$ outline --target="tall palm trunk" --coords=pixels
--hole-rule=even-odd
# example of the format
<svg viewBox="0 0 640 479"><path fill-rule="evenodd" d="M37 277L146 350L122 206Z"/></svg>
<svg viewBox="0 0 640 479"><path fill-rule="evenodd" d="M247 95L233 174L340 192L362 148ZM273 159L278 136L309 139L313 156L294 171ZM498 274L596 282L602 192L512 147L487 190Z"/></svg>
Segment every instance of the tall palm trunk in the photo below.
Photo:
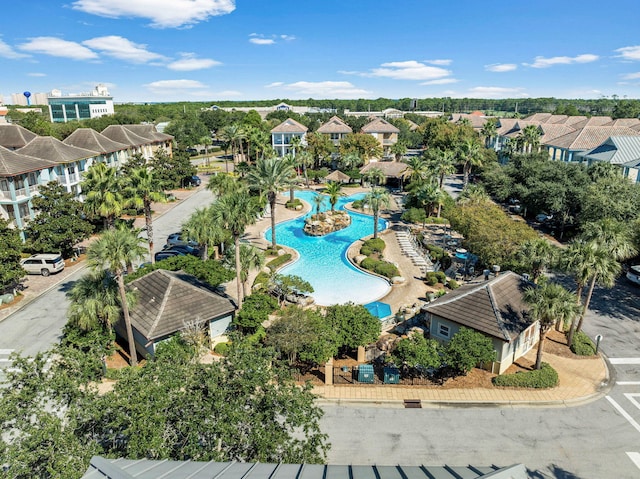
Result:
<svg viewBox="0 0 640 479"><path fill-rule="evenodd" d="M243 298L243 290L241 276L240 246L240 235L236 234L234 237L235 253L234 251L235 260L236 276L237 288L238 304L238 308L242 308Z"/></svg>
<svg viewBox="0 0 640 479"><path fill-rule="evenodd" d="M123 273L119 272L116 276L121 302L121 303L127 336L127 340L129 344L130 363L133 367L137 366L137 355L134 338L126 296Z"/></svg>
<svg viewBox="0 0 640 479"><path fill-rule="evenodd" d="M199 245L202 253L202 257L203 261L207 261L209 259L208 244L209 243L205 243L200 245Z"/></svg>
<svg viewBox="0 0 640 479"><path fill-rule="evenodd" d="M303 172L305 180L306 187L308 190L309 186L309 182L306 165L307 164L303 163Z"/></svg>
<svg viewBox="0 0 640 479"><path fill-rule="evenodd" d="M465 187L468 185L470 173L470 166L468 162L465 162L464 166L463 167L463 187Z"/></svg>
<svg viewBox="0 0 640 479"><path fill-rule="evenodd" d="M276 223L275 219L276 197L276 193L270 192L268 196L271 212L271 219L272 241L272 247L275 249L277 245L276 238Z"/></svg>
<svg viewBox="0 0 640 479"><path fill-rule="evenodd" d="M574 334L576 329L577 321L575 317L574 317L571 322L568 333L567 338L567 346L571 346ZM576 293L578 306L581 302L582 293L585 286L581 284L578 284Z"/></svg>
<svg viewBox="0 0 640 479"><path fill-rule="evenodd" d="M376 239L377 239L378 233L378 221L379 213L376 209L376 211L374 211L374 233L373 238Z"/></svg>
<svg viewBox="0 0 640 479"><path fill-rule="evenodd" d="M584 305L579 321L577 325L576 332L580 332L583 324L584 319L590 303L595 286L597 278L597 273L592 278Z"/></svg>
<svg viewBox="0 0 640 479"><path fill-rule="evenodd" d="M537 370L541 368L541 367L543 348L544 341L546 337L547 331L544 331L541 327L539 335L539 342L537 350L535 368Z"/></svg>
<svg viewBox="0 0 640 479"><path fill-rule="evenodd" d="M148 241L150 259L152 264L155 263L155 258L153 252L154 248L152 219L151 202L145 199L144 203L144 207L145 219Z"/></svg>

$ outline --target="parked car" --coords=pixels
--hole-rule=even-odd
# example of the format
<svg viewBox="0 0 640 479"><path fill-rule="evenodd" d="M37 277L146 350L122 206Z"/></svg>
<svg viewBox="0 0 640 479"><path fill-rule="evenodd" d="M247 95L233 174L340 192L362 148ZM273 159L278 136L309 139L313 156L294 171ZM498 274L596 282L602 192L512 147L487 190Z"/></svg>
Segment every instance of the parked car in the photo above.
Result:
<svg viewBox="0 0 640 479"><path fill-rule="evenodd" d="M200 252L199 248L194 247L187 245L181 245L175 244L173 245L164 247L162 251L176 251L186 255L187 254L195 256L199 256Z"/></svg>
<svg viewBox="0 0 640 479"><path fill-rule="evenodd" d="M553 215L550 215L545 213L541 213L537 215L536 215L535 219L536 221L541 223L551 219L553 218Z"/></svg>
<svg viewBox="0 0 640 479"><path fill-rule="evenodd" d="M187 181L187 185L197 187L201 185L201 179L199 176L195 175L192 175Z"/></svg>
<svg viewBox="0 0 640 479"><path fill-rule="evenodd" d="M167 249L159 252L155 253L154 257L156 262L157 262L176 256L183 256L187 254L180 251L179 251L171 249Z"/></svg>
<svg viewBox="0 0 640 479"><path fill-rule="evenodd" d="M183 236L181 232L177 232L169 235L167 239L166 245L169 246L180 245L184 245L196 248L198 245L197 241L189 240Z"/></svg>
<svg viewBox="0 0 640 479"><path fill-rule="evenodd" d="M52 273L56 273L65 269L64 260L60 254L36 254L21 260L21 267L29 274L39 274L46 277Z"/></svg>
<svg viewBox="0 0 640 479"><path fill-rule="evenodd" d="M640 285L640 265L636 265L629 267L629 268L626 274L626 278L631 282L637 285Z"/></svg>

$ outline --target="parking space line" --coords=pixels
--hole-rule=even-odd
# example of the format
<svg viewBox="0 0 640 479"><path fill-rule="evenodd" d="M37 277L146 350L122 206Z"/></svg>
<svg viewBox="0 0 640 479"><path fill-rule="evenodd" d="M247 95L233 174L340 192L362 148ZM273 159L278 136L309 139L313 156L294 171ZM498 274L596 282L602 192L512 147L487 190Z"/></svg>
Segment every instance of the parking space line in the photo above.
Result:
<svg viewBox="0 0 640 479"><path fill-rule="evenodd" d="M639 432L640 432L640 424L639 424L620 406L615 400L608 396L604 396L620 414Z"/></svg>
<svg viewBox="0 0 640 479"><path fill-rule="evenodd" d="M633 463L640 469L640 452L626 452L626 453Z"/></svg>
<svg viewBox="0 0 640 479"><path fill-rule="evenodd" d="M639 397L640 395L640 393L635 393L633 394L629 393L625 393L624 396L638 409L640 409L640 403L633 397Z"/></svg>
<svg viewBox="0 0 640 479"><path fill-rule="evenodd" d="M623 386L633 386L640 385L640 381L618 381L617 380L616 385Z"/></svg>
<svg viewBox="0 0 640 479"><path fill-rule="evenodd" d="M610 363L614 365L636 365L634 364L640 365L640 358L636 357L637 358L609 358Z"/></svg>

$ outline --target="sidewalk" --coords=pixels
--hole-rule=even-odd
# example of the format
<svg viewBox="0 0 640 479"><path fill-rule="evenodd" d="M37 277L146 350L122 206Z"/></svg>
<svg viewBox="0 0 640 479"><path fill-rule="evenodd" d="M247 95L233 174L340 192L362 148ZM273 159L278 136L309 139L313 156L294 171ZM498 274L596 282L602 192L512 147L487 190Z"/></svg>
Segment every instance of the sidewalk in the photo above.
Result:
<svg viewBox="0 0 640 479"><path fill-rule="evenodd" d="M583 359L567 359L545 352L542 359L551 365L559 374L559 385L551 389L532 389L493 387L489 388L451 388L415 386L407 387L390 385L382 386L315 386L313 392L320 397L320 401L334 404L383 405L387 407L404 407L403 400L420 400L422 407L440 407L460 405L484 405L556 407L575 406L596 400L605 395L613 384L609 375L609 370L603 357ZM535 349L525 355L534 359L536 353Z"/></svg>

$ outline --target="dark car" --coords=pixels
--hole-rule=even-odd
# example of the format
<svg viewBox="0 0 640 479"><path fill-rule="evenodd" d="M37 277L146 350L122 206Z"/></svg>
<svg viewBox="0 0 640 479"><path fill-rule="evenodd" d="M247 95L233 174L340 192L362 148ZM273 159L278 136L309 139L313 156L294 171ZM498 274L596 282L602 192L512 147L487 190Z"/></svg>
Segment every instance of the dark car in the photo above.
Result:
<svg viewBox="0 0 640 479"><path fill-rule="evenodd" d="M187 245L183 245L175 244L170 246L165 246L163 252L167 251L178 252L181 254L186 255L199 256L200 252L198 248Z"/></svg>
<svg viewBox="0 0 640 479"><path fill-rule="evenodd" d="M201 179L199 176L195 175L193 175L187 180L187 184L191 186L197 187L201 185Z"/></svg>
<svg viewBox="0 0 640 479"><path fill-rule="evenodd" d="M186 253L179 251L171 249L166 249L168 250L163 250L159 252L155 253L154 257L156 262L157 262L176 256L184 256L187 254Z"/></svg>
<svg viewBox="0 0 640 479"><path fill-rule="evenodd" d="M198 246L198 243L192 240L188 240L185 236L183 236L181 232L177 232L169 235L166 243L167 247L177 245L194 247L194 248Z"/></svg>

